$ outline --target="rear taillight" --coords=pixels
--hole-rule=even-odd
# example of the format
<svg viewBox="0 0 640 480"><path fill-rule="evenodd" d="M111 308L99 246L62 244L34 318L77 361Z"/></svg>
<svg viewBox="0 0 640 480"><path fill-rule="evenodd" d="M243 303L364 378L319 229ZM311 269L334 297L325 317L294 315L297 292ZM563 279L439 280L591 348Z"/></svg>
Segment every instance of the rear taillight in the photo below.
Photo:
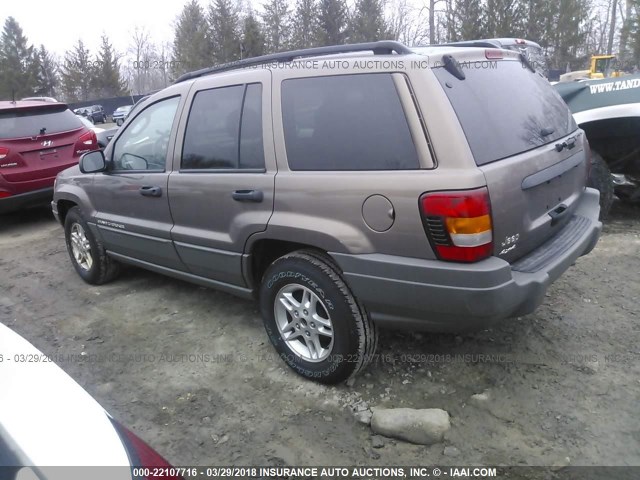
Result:
<svg viewBox="0 0 640 480"><path fill-rule="evenodd" d="M9 153L9 149L4 147L0 147L0 160L4 159Z"/></svg>
<svg viewBox="0 0 640 480"><path fill-rule="evenodd" d="M80 155L87 152L95 150L98 148L96 135L93 130L89 130L80 136L76 143L75 148L75 156Z"/></svg>
<svg viewBox="0 0 640 480"><path fill-rule="evenodd" d="M425 229L437 256L443 260L462 262L475 262L491 256L493 249L493 243L490 201L486 186L478 189L463 191L451 191L426 193L421 196L419 201Z"/></svg>
<svg viewBox="0 0 640 480"><path fill-rule="evenodd" d="M6 198L11 196L12 194L8 192L4 191L0 191L0 199Z"/></svg>
<svg viewBox="0 0 640 480"><path fill-rule="evenodd" d="M155 480L183 480L183 477L158 453L154 450L135 434L115 420L111 418L112 423L116 429L127 451L129 458L132 467L144 467L139 471L146 471L148 468L153 476L137 475L132 478L139 480L151 480L152 477ZM149 467L157 467L152 469Z"/></svg>

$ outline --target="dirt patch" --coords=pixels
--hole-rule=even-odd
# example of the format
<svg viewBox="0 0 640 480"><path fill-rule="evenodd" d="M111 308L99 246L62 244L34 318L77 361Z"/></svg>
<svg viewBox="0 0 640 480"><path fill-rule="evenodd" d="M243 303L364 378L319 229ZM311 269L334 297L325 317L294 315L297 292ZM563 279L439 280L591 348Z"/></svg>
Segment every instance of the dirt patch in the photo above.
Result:
<svg viewBox="0 0 640 480"><path fill-rule="evenodd" d="M351 386L325 387L303 380L288 370L273 353L254 303L136 269L129 269L115 282L98 288L83 283L71 266L64 245L63 231L45 209L0 217L0 319L48 354L116 417L134 430L174 464L371 465L426 464L553 465L569 457L571 465L640 465L640 356L639 337L640 209L616 205L600 242L590 255L582 258L552 286L543 305L534 314L505 322L494 329L462 336L383 331L378 360ZM453 425L444 443L427 447L386 439L382 448L373 449L371 428L357 422L351 410L364 402L371 406L446 409ZM443 454L445 446L455 446L456 457ZM485 393L471 401L471 395Z"/></svg>

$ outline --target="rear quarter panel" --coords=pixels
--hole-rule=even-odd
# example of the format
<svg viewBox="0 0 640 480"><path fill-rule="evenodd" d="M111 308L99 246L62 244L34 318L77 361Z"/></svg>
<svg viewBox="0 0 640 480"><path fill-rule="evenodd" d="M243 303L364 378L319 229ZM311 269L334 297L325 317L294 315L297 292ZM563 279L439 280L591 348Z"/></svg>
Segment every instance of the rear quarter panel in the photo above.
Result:
<svg viewBox="0 0 640 480"><path fill-rule="evenodd" d="M273 70L274 135L278 168L274 214L265 233L256 237L286 236L287 240L313 245L328 251L357 254L373 252L429 259L435 258L424 230L419 210L419 198L423 192L438 190L453 190L479 187L485 184L484 175L475 167L461 129L447 99L432 73L427 70L411 69L408 58L404 63L405 69L397 72L407 74L424 118L436 155L437 168L429 169L386 171L291 171L288 166L281 107L281 84L285 79L320 75L317 70L293 73L283 69ZM372 230L363 219L363 203L373 195L382 195L390 201L393 207L393 225L383 232ZM345 69L340 71L328 70L325 75L369 73L376 70ZM379 215L389 215L387 209Z"/></svg>

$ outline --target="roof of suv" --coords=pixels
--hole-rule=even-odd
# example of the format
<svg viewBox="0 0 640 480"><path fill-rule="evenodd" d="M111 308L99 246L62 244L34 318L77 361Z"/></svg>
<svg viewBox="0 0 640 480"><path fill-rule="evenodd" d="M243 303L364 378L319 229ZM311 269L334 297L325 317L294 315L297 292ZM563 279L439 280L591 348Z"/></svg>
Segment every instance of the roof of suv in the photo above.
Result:
<svg viewBox="0 0 640 480"><path fill-rule="evenodd" d="M196 79L208 75L263 65L289 63L300 59L335 58L345 58L353 59L359 56L364 56L368 57L372 55L391 56L439 54L438 55L450 54L455 52L459 54L463 51L476 52L481 48L501 48L494 43L482 42L478 44L451 44L433 45L422 47L408 47L397 41L378 41L373 42L343 45L337 45L282 52L261 56L248 58L186 73L179 77L174 84Z"/></svg>

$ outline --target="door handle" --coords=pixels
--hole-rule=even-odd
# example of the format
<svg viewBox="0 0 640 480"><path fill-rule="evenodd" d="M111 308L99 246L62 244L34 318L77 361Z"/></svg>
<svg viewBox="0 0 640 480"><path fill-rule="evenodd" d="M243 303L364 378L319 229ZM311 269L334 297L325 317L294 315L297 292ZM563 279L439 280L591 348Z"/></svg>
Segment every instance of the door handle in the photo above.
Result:
<svg viewBox="0 0 640 480"><path fill-rule="evenodd" d="M142 186L139 191L141 195L146 196L154 197L158 197L162 196L162 191L161 187L155 186Z"/></svg>
<svg viewBox="0 0 640 480"><path fill-rule="evenodd" d="M232 198L237 201L244 202L258 202L258 203L263 201L264 195L262 191L258 190L237 190L232 193Z"/></svg>

